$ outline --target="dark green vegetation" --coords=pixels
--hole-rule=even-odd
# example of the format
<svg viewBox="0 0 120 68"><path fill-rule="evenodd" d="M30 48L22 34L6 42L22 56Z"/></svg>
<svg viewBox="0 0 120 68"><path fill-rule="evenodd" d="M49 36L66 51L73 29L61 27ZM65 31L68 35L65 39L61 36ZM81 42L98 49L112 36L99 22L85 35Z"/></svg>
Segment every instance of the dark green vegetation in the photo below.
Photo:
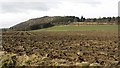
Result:
<svg viewBox="0 0 120 68"><path fill-rule="evenodd" d="M10 29L15 30L23 31L34 30L39 29L46 28L58 25L68 25L72 23L82 22L86 23L87 22L96 22L97 24L101 24L105 23L110 24L118 24L118 23L120 19L120 17L110 17L96 18L89 18L87 19L82 16L81 18L73 16L55 16L51 17L47 16L43 16L45 17L31 19L27 21L20 23L12 27L10 27Z"/></svg>
<svg viewBox="0 0 120 68"><path fill-rule="evenodd" d="M2 41L4 51L6 51L10 58L7 58L8 62L4 60L2 60L4 66L4 62L6 65L27 66L67 66L87 66L86 68L88 68L88 66L94 66L94 65L101 66L99 65L108 66L114 66L119 65L118 47L118 35L117 31L56 31L40 31L34 32L16 31L12 32L4 32L3 35L3 43ZM5 58L4 54L2 58ZM12 55L12 56L10 55L11 53Z"/></svg>
<svg viewBox="0 0 120 68"><path fill-rule="evenodd" d="M58 16L50 17L46 16L44 17L32 19L29 20L16 25L10 28L10 29L17 30L21 30L25 31L29 30L33 30L45 28L51 27L57 25L66 25L70 23L75 21L79 21L79 18L74 16L66 16L62 17Z"/></svg>

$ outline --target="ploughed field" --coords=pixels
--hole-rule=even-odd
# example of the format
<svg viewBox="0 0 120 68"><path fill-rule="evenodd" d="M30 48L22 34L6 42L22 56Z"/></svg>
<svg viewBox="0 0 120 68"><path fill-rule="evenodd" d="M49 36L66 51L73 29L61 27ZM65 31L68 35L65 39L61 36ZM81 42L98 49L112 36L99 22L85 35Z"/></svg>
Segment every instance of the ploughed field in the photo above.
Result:
<svg viewBox="0 0 120 68"><path fill-rule="evenodd" d="M3 32L2 41L3 48L7 53L11 53L16 54L17 58L16 56L17 65L25 65L29 66L30 65L34 66L38 65L47 66L47 65L52 66L69 66L80 65L80 63L85 62L83 63L87 62L91 64L93 63L97 63L101 65L115 65L119 63L118 60L118 35L117 31L106 31L102 30L97 31L93 30L95 31L43 31L31 32L19 31Z"/></svg>

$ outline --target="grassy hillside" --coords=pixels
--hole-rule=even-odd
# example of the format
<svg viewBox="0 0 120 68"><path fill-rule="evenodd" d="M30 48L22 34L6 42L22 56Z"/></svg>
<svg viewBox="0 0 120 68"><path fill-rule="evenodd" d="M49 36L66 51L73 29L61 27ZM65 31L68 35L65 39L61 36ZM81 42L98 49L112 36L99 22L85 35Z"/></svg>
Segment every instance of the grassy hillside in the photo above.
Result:
<svg viewBox="0 0 120 68"><path fill-rule="evenodd" d="M79 31L90 30L117 30L118 29L118 25L62 25L58 26L54 26L49 28L47 28L36 30L32 30L35 31L77 31L81 30Z"/></svg>
<svg viewBox="0 0 120 68"><path fill-rule="evenodd" d="M44 17L31 19L27 21L23 22L11 27L10 29L17 30L22 31L20 30L24 31L33 30L45 28L51 27L55 25L66 25L70 23L79 21L79 18L74 16L56 16L50 17L46 16Z"/></svg>

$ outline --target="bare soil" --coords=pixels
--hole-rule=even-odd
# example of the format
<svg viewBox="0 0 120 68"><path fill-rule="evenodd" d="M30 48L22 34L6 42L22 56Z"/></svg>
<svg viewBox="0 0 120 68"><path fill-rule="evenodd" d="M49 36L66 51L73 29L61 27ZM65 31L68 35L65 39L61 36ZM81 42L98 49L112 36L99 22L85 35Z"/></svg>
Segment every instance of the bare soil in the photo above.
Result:
<svg viewBox="0 0 120 68"><path fill-rule="evenodd" d="M15 31L11 32L13 31L9 32L3 32L3 34L2 39L3 39L2 43L4 51L7 51L7 53L14 53L18 55L16 56L21 56L25 54L28 56L32 55L34 54L38 56L37 58L42 60L36 60L38 61L32 60L32 65L51 65L54 63L61 65L75 65L75 63L80 62L98 63L102 65L110 65L119 64L117 63L118 61L118 35L117 31L63 31L55 32L49 31L31 32Z"/></svg>

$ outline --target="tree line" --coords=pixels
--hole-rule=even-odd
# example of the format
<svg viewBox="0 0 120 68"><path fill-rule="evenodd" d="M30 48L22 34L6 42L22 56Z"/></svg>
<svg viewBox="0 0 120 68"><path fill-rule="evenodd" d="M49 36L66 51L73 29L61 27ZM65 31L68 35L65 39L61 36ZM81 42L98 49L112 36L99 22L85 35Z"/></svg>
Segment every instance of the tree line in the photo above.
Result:
<svg viewBox="0 0 120 68"><path fill-rule="evenodd" d="M119 16L117 17L105 17L93 18L86 18L82 16L81 17L79 22L91 22L104 23L113 23L118 24L120 21L120 17Z"/></svg>

